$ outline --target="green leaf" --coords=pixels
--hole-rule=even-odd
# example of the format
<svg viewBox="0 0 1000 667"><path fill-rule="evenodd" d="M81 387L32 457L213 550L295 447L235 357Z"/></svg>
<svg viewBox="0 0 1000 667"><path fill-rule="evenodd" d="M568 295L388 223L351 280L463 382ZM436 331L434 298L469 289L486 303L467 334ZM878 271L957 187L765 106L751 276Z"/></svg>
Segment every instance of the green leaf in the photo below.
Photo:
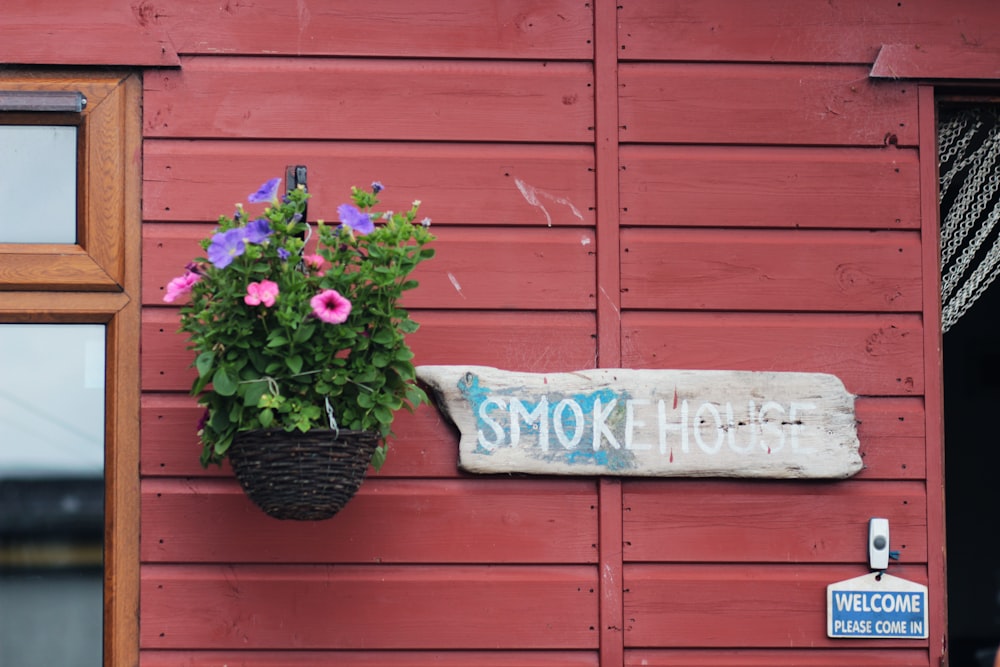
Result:
<svg viewBox="0 0 1000 667"><path fill-rule="evenodd" d="M237 384L234 378L231 377L225 368L219 368L214 375L212 382L215 392L222 396L233 396L237 390Z"/></svg>
<svg viewBox="0 0 1000 667"><path fill-rule="evenodd" d="M301 343L310 339L315 329L315 324L306 324L299 327L295 332L293 336L294 342Z"/></svg>
<svg viewBox="0 0 1000 667"><path fill-rule="evenodd" d="M404 346L397 350L395 354L395 359L401 361L407 361L411 360L414 356L413 352L409 348Z"/></svg>
<svg viewBox="0 0 1000 667"><path fill-rule="evenodd" d="M258 418L263 428L269 428L273 422L274 417L274 413L269 407L260 411Z"/></svg>
<svg viewBox="0 0 1000 667"><path fill-rule="evenodd" d="M195 361L195 365L198 371L199 377L203 378L208 375L212 368L215 356L213 352L209 351L205 351L198 355Z"/></svg>
<svg viewBox="0 0 1000 667"><path fill-rule="evenodd" d="M381 344L389 344L394 340L395 334L392 329L386 328L382 328L375 332L371 337L374 342Z"/></svg>
<svg viewBox="0 0 1000 667"><path fill-rule="evenodd" d="M261 398L268 390L268 383L262 380L247 383L247 387L244 396L244 406L257 406Z"/></svg>
<svg viewBox="0 0 1000 667"><path fill-rule="evenodd" d="M386 461L387 449L385 445L379 445L373 453L371 460L371 464L375 471L378 472Z"/></svg>
<svg viewBox="0 0 1000 667"><path fill-rule="evenodd" d="M393 420L393 412L384 406L380 405L376 405L373 410L373 413L377 420L382 424L391 424Z"/></svg>
<svg viewBox="0 0 1000 667"><path fill-rule="evenodd" d="M297 374L301 372L303 365L303 358L299 355L293 355L285 359L286 364L293 374Z"/></svg>
<svg viewBox="0 0 1000 667"><path fill-rule="evenodd" d="M282 346L288 344L288 339L281 335L274 334L268 338L267 347L270 348Z"/></svg>

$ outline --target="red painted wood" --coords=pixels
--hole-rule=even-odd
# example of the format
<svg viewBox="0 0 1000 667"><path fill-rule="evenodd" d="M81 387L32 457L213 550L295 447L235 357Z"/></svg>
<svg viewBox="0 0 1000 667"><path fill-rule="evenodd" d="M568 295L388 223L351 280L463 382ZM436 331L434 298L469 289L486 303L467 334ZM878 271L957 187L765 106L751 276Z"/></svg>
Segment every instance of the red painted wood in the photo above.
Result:
<svg viewBox="0 0 1000 667"><path fill-rule="evenodd" d="M927 640L907 640L903 646L898 640L848 640L827 638L825 592L828 584L865 574L869 571L866 562L856 565L740 565L626 565L624 579L625 595L626 643L627 647L800 648L904 648L927 647ZM891 574L926 584L926 568L922 565L893 565ZM863 534L859 540L859 561L867 561Z"/></svg>
<svg viewBox="0 0 1000 667"><path fill-rule="evenodd" d="M363 187L378 179L385 187L379 198L386 209L403 210L415 199L422 200L421 213L431 218L435 227L443 224L529 226L594 226L594 150L591 146L575 145L406 143L394 142L266 141L186 141L151 139L144 142L144 218L148 221L213 221L247 196L259 182L284 173L286 165L302 164L308 167L308 185L313 197L309 206L309 219L336 219L336 207L347 198L351 184Z"/></svg>
<svg viewBox="0 0 1000 667"><path fill-rule="evenodd" d="M371 649L483 649L501 647L512 649L591 649L597 647L597 568L585 566L236 566L148 565L142 570L140 646L155 649Z"/></svg>
<svg viewBox="0 0 1000 667"><path fill-rule="evenodd" d="M881 146L889 144L916 145L916 92L912 85L904 83L869 82L866 68L793 65L758 65L626 63L619 69L621 141L649 143Z"/></svg>
<svg viewBox="0 0 1000 667"><path fill-rule="evenodd" d="M642 309L780 310L809 311L919 311L921 306L920 237L916 232L817 231L700 229L642 229L622 229L622 307Z"/></svg>
<svg viewBox="0 0 1000 667"><path fill-rule="evenodd" d="M893 650L849 649L845 650L829 649L719 649L707 648L703 649L679 649L667 650L645 649L630 650L626 654L625 667L703 667L708 664L717 667L843 667L847 665L854 667L930 667L926 650L919 648L914 649L898 648Z"/></svg>
<svg viewBox="0 0 1000 667"><path fill-rule="evenodd" d="M594 315L583 312L469 311L465 312L416 311L411 314L421 325L420 330L408 337L415 354L415 364L462 364L494 366L500 368L538 372L551 371L569 371L595 367ZM194 378L193 359L182 335L177 334L178 314L175 308L148 308L143 311L142 336L142 387L144 391L188 391Z"/></svg>
<svg viewBox="0 0 1000 667"><path fill-rule="evenodd" d="M597 563L597 490L593 479L539 480L481 479L445 480L384 480L370 474L355 497L332 520L320 522L275 521L252 505L235 480L150 479L143 483L142 554L143 562L232 563Z"/></svg>
<svg viewBox="0 0 1000 667"><path fill-rule="evenodd" d="M908 398L857 398L855 407L860 448L865 467L857 476L858 479L908 479L923 480L926 472L925 455L924 405L921 397Z"/></svg>
<svg viewBox="0 0 1000 667"><path fill-rule="evenodd" d="M193 57L183 59L181 71L153 70L144 76L144 134L148 137L203 138L341 139L574 142L589 142L594 138L592 71L587 63L428 61L298 58L291 60L264 58Z"/></svg>
<svg viewBox="0 0 1000 667"><path fill-rule="evenodd" d="M923 390L922 331L919 315L908 315L721 313L664 313L635 311L623 313L623 365L632 368L662 368L826 372L839 376L849 392L860 395L904 396L921 394Z"/></svg>
<svg viewBox="0 0 1000 667"><path fill-rule="evenodd" d="M538 229L474 228L446 228L433 243L436 253L433 260L420 266L412 275L421 287L404 295L403 305L408 308L592 310L596 301L593 286L595 280L594 235L590 229L550 228L544 226ZM148 305L161 305L166 283L184 271L184 266L196 257L205 257L198 241L214 232L211 225L146 223L143 228L143 302Z"/></svg>
<svg viewBox="0 0 1000 667"><path fill-rule="evenodd" d="M141 470L144 477L182 476L189 477L232 477L229 465L202 468L198 460L201 449L195 429L202 412L191 396L178 393L166 394L145 392L142 399L141 432L142 451ZM388 460L378 473L378 478L407 477L455 477L459 475L457 467L458 438L456 430L443 418L438 410L428 405L421 405L414 414L404 410L398 412L393 427L396 435L388 441L389 451Z"/></svg>
<svg viewBox="0 0 1000 667"><path fill-rule="evenodd" d="M917 151L892 147L877 150L833 148L626 145L621 147L621 221L623 225L681 226L910 229L919 227L919 189Z"/></svg>
<svg viewBox="0 0 1000 667"><path fill-rule="evenodd" d="M882 44L900 42L924 45L996 45L1000 27L1000 15L994 5L976 0L952 0L946 12L935 0L891 1L857 1L834 3L804 3L793 0L773 0L759 5L738 0L677 0L670 2L624 2L619 16L623 58L646 60L683 60L840 63L872 63Z"/></svg>
<svg viewBox="0 0 1000 667"><path fill-rule="evenodd" d="M147 650L142 653L140 667L218 667L223 664L229 667L324 667L330 665L350 665L354 667L486 667L598 667L597 651L386 651L368 650L346 651L241 651L237 650L217 651L189 651ZM896 667L896 663L888 663L890 667Z"/></svg>
<svg viewBox="0 0 1000 667"><path fill-rule="evenodd" d="M962 79L995 80L1000 78L1000 44L994 39L991 46L967 42L959 46L910 42L902 44L885 44L881 48L871 70L871 76L892 79ZM995 27L1000 27L1000 12L996 12L993 23Z"/></svg>
<svg viewBox="0 0 1000 667"><path fill-rule="evenodd" d="M924 487L921 481L876 483L859 481L831 482L801 485L784 482L750 483L732 480L674 480L668 485L653 480L624 482L624 556L627 561L725 563L867 563L867 525L872 515L890 519L892 549L900 551L902 561L909 564L927 562L926 505Z"/></svg>
<svg viewBox="0 0 1000 667"><path fill-rule="evenodd" d="M32 2L6 2L3 8L4 19L0 24L0 43L2 47L2 60L6 64L47 65L77 65L93 67L99 65L122 65L167 67L179 65L178 56L167 30L159 23L156 9L152 4L126 3L113 0L96 0L85 4L72 0L46 0L44 7Z"/></svg>
<svg viewBox="0 0 1000 667"><path fill-rule="evenodd" d="M592 57L592 12L588 3L560 0L542 5L530 0L497 3L493 0L472 0L457 4L448 0L422 1L417 8L407 0L381 1L376 15L365 0L299 6L276 0L206 7L200 0L170 0L169 9L156 19L165 28L179 51L186 54L335 55L462 58L585 59Z"/></svg>

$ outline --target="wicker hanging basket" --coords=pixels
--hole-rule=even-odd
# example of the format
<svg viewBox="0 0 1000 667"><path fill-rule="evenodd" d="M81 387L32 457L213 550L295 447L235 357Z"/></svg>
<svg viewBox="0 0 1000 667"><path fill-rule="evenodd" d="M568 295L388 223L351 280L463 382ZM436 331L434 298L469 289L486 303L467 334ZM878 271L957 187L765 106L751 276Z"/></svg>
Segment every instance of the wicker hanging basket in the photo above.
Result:
<svg viewBox="0 0 1000 667"><path fill-rule="evenodd" d="M363 481L373 453L380 440L376 432L340 430L336 433L330 430L314 430L304 433L271 429L237 433L228 453L235 475L248 497L269 516L279 519L310 521L327 519L335 515L353 496Z"/></svg>

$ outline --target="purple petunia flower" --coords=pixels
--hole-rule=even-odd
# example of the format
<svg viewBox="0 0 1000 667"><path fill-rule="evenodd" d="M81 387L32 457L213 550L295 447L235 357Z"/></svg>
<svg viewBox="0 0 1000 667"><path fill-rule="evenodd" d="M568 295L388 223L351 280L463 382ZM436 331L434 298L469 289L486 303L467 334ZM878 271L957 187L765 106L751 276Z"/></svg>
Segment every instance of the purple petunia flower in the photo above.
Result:
<svg viewBox="0 0 1000 667"><path fill-rule="evenodd" d="M286 249L280 246L277 251L279 258L284 261L287 261L291 253Z"/></svg>
<svg viewBox="0 0 1000 667"><path fill-rule="evenodd" d="M215 234L207 250L208 258L216 268L222 269L228 266L234 258L243 254L245 250L245 228L236 228L227 231Z"/></svg>
<svg viewBox="0 0 1000 667"><path fill-rule="evenodd" d="M384 188L383 184L379 181L374 181L371 185L373 193L376 194L380 193Z"/></svg>
<svg viewBox="0 0 1000 667"><path fill-rule="evenodd" d="M349 204L341 204L337 210L342 224L350 228L359 234L366 235L374 231L374 224L369 214L363 212L356 207Z"/></svg>
<svg viewBox="0 0 1000 667"><path fill-rule="evenodd" d="M271 229L268 220L264 218L258 218L247 224L245 234L245 240L250 243L259 244L263 243L271 233Z"/></svg>
<svg viewBox="0 0 1000 667"><path fill-rule="evenodd" d="M253 203L260 203L275 201L278 187L281 180L280 178L272 178L265 183L255 192L248 196L248 202Z"/></svg>

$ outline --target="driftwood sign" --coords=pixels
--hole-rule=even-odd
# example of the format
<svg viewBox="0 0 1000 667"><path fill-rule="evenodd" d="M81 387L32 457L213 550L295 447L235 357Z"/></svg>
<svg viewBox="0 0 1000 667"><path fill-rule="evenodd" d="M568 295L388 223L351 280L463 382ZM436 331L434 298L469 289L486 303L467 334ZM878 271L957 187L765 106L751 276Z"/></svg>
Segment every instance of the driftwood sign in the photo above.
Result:
<svg viewBox="0 0 1000 667"><path fill-rule="evenodd" d="M443 410L461 431L459 466L469 472L587 475L783 478L846 478L861 470L853 397L836 376L814 373L723 371L599 369L565 373L520 373L479 366L420 366L417 376L431 388Z"/></svg>

